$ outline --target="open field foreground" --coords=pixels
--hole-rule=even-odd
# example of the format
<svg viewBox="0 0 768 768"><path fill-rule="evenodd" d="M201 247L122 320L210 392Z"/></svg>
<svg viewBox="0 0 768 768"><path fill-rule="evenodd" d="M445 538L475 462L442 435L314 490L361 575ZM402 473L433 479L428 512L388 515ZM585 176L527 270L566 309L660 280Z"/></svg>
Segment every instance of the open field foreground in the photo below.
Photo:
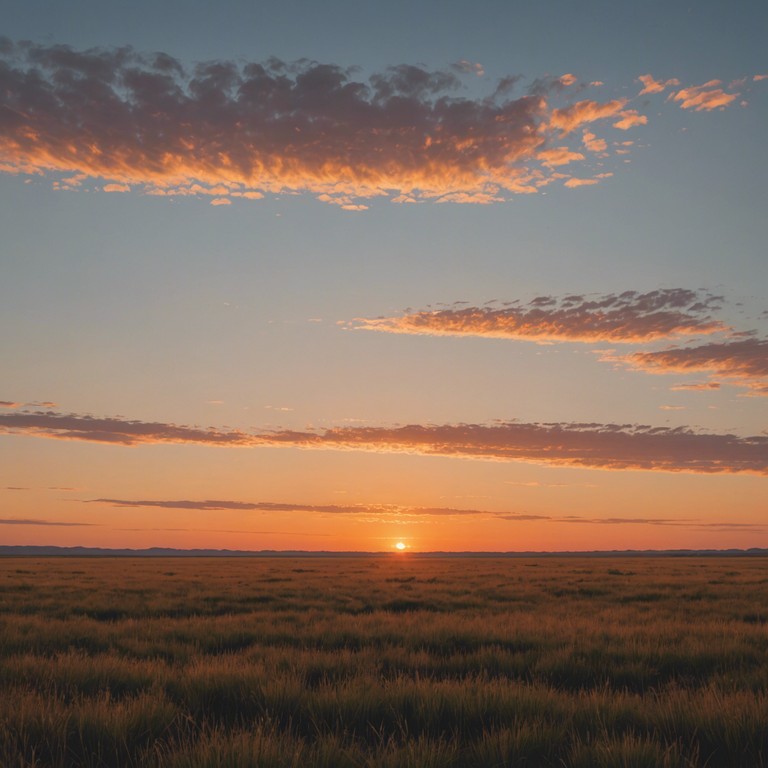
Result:
<svg viewBox="0 0 768 768"><path fill-rule="evenodd" d="M4 766L140 766L182 768L225 766L304 767L445 766L750 766L768 766L768 561L764 558L679 558L427 559L397 555L378 558L214 559L4 559L0 561L0 763Z"/></svg>

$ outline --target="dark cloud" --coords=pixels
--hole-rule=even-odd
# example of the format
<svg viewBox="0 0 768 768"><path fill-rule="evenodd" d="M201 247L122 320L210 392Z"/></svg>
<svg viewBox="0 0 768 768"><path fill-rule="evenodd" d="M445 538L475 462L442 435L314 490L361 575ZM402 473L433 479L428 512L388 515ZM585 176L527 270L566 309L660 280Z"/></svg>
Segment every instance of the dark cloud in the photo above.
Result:
<svg viewBox="0 0 768 768"><path fill-rule="evenodd" d="M476 424L441 425L419 424L395 427L342 427L316 431L278 430L252 433L240 431L67 414L22 411L0 414L0 433L21 434L51 438L128 445L166 443L237 447L279 447L409 453L420 455L522 462L616 470L655 470L675 472L768 474L768 437L702 433L683 427L673 428L626 424L568 423L531 423L511 422L488 425Z"/></svg>
<svg viewBox="0 0 768 768"><path fill-rule="evenodd" d="M135 187L157 195L210 195L217 201L288 191L304 191L347 208L360 208L369 197L383 196L402 203L423 199L488 203L519 193L534 193L540 186L569 176L553 173L548 142L556 135L558 142L577 127L614 117L620 129L646 120L634 110L625 110L627 100L571 102L566 93L575 75L537 79L525 96L509 96L519 77L503 77L488 97L472 98L462 95L455 71L483 74L482 65L462 60L444 71L402 64L359 81L352 69L306 60L289 63L273 58L258 63L206 62L188 68L166 53L142 55L130 48L76 50L67 46L5 41L0 48L0 171L38 173L50 171L73 175L58 183L61 189L74 189L88 179L102 179L104 191L119 192Z"/></svg>
<svg viewBox="0 0 768 768"><path fill-rule="evenodd" d="M502 309L485 306L410 312L401 317L364 318L349 323L348 328L408 334L445 335L464 335L528 340L544 342L561 341L637 343L684 334L709 334L726 328L722 323L712 318L711 312L720 306L721 298L704 292L678 288L657 290L646 293L633 291L590 297L570 295L560 299L552 296L538 296L524 306L508 306Z"/></svg>

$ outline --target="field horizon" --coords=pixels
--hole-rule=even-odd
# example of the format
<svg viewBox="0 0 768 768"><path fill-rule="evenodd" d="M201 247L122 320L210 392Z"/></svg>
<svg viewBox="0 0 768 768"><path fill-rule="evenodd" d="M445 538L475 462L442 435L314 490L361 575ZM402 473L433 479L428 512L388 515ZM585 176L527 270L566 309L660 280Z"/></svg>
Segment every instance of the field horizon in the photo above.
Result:
<svg viewBox="0 0 768 768"><path fill-rule="evenodd" d="M757 547L745 548L701 549L694 548L670 549L582 550L458 550L454 551L434 550L415 551L379 550L372 551L342 550L261 549L257 550L158 547L138 548L120 548L44 545L0 545L0 558L23 557L210 557L224 558L259 557L356 558L389 557L406 558L581 558L716 557L768 557L768 548Z"/></svg>

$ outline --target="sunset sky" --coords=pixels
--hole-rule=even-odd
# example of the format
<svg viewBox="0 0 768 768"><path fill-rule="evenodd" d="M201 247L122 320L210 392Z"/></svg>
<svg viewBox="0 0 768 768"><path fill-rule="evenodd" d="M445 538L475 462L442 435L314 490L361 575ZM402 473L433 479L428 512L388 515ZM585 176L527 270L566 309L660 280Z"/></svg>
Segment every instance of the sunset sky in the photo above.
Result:
<svg viewBox="0 0 768 768"><path fill-rule="evenodd" d="M763 2L456 2L452 0L285 2L170 0L116 4L93 0L0 0L0 473L0 544L392 551L398 541L411 550L559 550L768 547L768 150L768 6Z"/></svg>

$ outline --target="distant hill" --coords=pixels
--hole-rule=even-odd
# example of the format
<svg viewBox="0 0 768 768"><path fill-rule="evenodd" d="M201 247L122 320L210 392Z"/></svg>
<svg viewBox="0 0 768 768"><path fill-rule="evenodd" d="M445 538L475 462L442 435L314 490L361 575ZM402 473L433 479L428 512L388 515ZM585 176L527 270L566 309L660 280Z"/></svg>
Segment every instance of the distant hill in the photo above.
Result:
<svg viewBox="0 0 768 768"><path fill-rule="evenodd" d="M27 546L0 546L0 557L19 556L50 557L241 557L271 557L275 558L298 557L316 558L331 557L335 558L392 556L418 558L443 557L508 557L512 558L541 557L689 557L697 556L724 557L768 556L768 548L734 549L706 549L581 551L538 552L534 551L514 552L423 552L402 554L391 552L370 552L279 550L180 549L168 548L128 549L116 549L89 547Z"/></svg>

